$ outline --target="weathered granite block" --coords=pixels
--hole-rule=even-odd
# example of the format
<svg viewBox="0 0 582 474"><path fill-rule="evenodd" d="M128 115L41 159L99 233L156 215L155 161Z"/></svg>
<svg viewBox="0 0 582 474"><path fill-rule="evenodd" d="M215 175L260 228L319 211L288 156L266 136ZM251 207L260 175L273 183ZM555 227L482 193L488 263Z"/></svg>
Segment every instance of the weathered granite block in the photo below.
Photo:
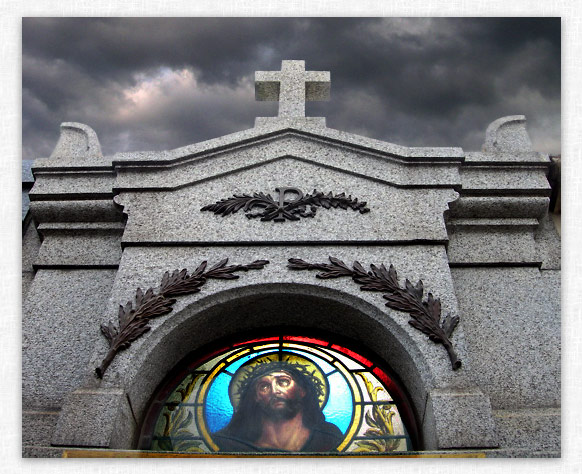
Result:
<svg viewBox="0 0 582 474"><path fill-rule="evenodd" d="M540 271L536 268L515 268L493 267L489 268L455 268L451 269L468 346L469 355L474 370L472 376L481 389L490 396L493 409L515 409L527 407L539 407L558 406L561 400L560 387L560 275L558 271Z"/></svg>
<svg viewBox="0 0 582 474"><path fill-rule="evenodd" d="M441 389L436 389L430 392L427 404L425 423L433 423L435 430L436 446L432 449L446 449L462 447L467 448L475 447L485 448L498 446L494 420L491 414L491 405L488 397L478 389L458 388L450 387Z"/></svg>
<svg viewBox="0 0 582 474"><path fill-rule="evenodd" d="M463 167L460 172L462 181L463 191L481 192L485 192L490 195L494 195L502 192L506 193L512 191L516 193L522 192L526 190L530 193L536 192L540 195L550 195L550 187L546 177L547 166L536 168L531 167L515 169L514 167L509 167L497 166L495 167Z"/></svg>
<svg viewBox="0 0 582 474"><path fill-rule="evenodd" d="M541 257L536 250L536 243L534 234L539 222L535 219L456 219L448 222L449 235L448 256L451 264L504 264L508 263L535 264L541 262Z"/></svg>
<svg viewBox="0 0 582 474"><path fill-rule="evenodd" d="M34 263L37 268L56 266L71 266L110 267L118 265L121 255L121 237L124 226L120 223L81 223L71 224L63 223L61 224L41 224L38 229L45 237L37 257Z"/></svg>
<svg viewBox="0 0 582 474"><path fill-rule="evenodd" d="M546 197L526 196L528 197L512 196L461 196L460 198L449 205L450 211L449 216L457 218L534 218L538 219L542 217L546 214L550 199Z"/></svg>
<svg viewBox="0 0 582 474"><path fill-rule="evenodd" d="M114 270L80 270L38 270L23 306L22 377L23 408L28 409L43 409L60 407L66 394L77 388L85 377L90 354L95 344L101 337L98 321L110 292L115 272Z"/></svg>
<svg viewBox="0 0 582 474"><path fill-rule="evenodd" d="M36 180L34 185L29 194L31 200L36 200L48 197L54 198L56 196L63 198L81 196L85 198L88 196L95 198L114 195L112 190L115 179L114 171L94 171L70 172L65 173L59 172L48 172L40 170L35 173Z"/></svg>
<svg viewBox="0 0 582 474"><path fill-rule="evenodd" d="M39 447L31 447L23 446L22 453L22 458L61 458L63 455L63 450L59 448Z"/></svg>
<svg viewBox="0 0 582 474"><path fill-rule="evenodd" d="M49 446L60 414L60 411L33 411L23 410L22 415L22 446Z"/></svg>
<svg viewBox="0 0 582 474"><path fill-rule="evenodd" d="M78 200L64 201L60 200L40 201L35 201L31 202L31 209L33 217L37 223L59 222L98 222L121 221L122 217L121 209L115 204L112 198L100 200Z"/></svg>
<svg viewBox="0 0 582 474"><path fill-rule="evenodd" d="M504 410L494 410L494 415L500 445L500 449L509 449L514 451L513 455L527 457L538 455L553 456L560 456L561 448L561 417L560 408L530 408L526 409Z"/></svg>
<svg viewBox="0 0 582 474"><path fill-rule="evenodd" d="M120 449L132 449L135 439L122 438L117 433L133 431L124 427L130 425L135 429L135 423L124 391L119 389L98 389L94 390L80 389L68 395L66 400L53 437L52 444L56 446L71 446L108 447ZM87 420L92 420L88 424Z"/></svg>

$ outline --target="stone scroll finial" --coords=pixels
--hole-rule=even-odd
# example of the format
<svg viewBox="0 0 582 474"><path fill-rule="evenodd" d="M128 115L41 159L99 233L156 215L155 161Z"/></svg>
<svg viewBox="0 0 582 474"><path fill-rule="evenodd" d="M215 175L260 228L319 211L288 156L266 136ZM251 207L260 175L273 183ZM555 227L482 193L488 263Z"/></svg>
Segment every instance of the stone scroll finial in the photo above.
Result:
<svg viewBox="0 0 582 474"><path fill-rule="evenodd" d="M322 101L329 100L330 94L330 71L305 71L305 60L282 60L281 71L255 71L255 99L261 101L279 101L279 109L278 116L282 118L305 117L305 101Z"/></svg>
<svg viewBox="0 0 582 474"><path fill-rule="evenodd" d="M70 122L65 122L61 124L61 130L59 139L49 159L58 159L60 158L84 160L94 158L101 158L102 154L100 144L96 132L90 127L82 123Z"/></svg>
<svg viewBox="0 0 582 474"><path fill-rule="evenodd" d="M511 153L520 152L532 152L532 146L531 140L526 129L526 117L521 115L503 117L496 120L489 125L486 132L486 138L483 147L483 151L488 152L507 152Z"/></svg>

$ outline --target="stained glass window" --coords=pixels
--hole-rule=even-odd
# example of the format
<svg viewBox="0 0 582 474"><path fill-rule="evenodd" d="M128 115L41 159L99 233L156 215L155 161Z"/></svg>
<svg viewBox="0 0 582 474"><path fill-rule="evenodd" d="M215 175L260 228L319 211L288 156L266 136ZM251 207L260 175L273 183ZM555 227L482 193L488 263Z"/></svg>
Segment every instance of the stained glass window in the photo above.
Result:
<svg viewBox="0 0 582 474"><path fill-rule="evenodd" d="M390 375L371 360L348 348L325 340L293 336L275 336L242 341L191 362L160 390L148 413L140 443L142 449L196 453L263 452L386 453L410 450L416 437L412 412L402 389Z"/></svg>

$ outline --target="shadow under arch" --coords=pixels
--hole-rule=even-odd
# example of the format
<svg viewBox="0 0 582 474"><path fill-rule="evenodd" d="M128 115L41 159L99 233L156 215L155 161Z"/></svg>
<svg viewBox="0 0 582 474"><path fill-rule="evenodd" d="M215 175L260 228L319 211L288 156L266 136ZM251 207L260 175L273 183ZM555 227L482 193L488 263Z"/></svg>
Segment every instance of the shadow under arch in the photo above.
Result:
<svg viewBox="0 0 582 474"><path fill-rule="evenodd" d="M168 374L190 354L217 341L239 337L244 333L289 330L304 330L308 333L326 334L328 339L338 338L364 348L395 374L407 393L417 419L421 439L424 413L427 396L433 385L433 378L428 363L407 332L382 309L358 297L338 290L310 284L280 283L250 285L228 289L194 301L181 310L171 314L149 334L142 344L134 348L128 370L122 376L122 383L130 401L136 421L141 425L151 399ZM140 427L128 434L124 439L137 443Z"/></svg>

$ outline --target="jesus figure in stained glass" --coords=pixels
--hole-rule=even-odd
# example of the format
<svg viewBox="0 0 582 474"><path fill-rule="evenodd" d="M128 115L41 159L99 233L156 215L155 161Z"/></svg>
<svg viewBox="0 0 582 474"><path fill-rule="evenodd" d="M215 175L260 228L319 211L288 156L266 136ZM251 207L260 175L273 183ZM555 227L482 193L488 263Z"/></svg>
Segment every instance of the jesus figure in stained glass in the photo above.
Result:
<svg viewBox="0 0 582 474"><path fill-rule="evenodd" d="M243 366L239 370L243 372L238 378L236 373L232 380L239 388L230 387L237 392L238 404L234 407L234 414L226 427L212 435L221 451L231 452L274 451L328 452L336 448L343 439L343 434L337 426L326 421L319 402L324 389L320 380L312 375L304 366L280 361L271 361L248 367Z"/></svg>

